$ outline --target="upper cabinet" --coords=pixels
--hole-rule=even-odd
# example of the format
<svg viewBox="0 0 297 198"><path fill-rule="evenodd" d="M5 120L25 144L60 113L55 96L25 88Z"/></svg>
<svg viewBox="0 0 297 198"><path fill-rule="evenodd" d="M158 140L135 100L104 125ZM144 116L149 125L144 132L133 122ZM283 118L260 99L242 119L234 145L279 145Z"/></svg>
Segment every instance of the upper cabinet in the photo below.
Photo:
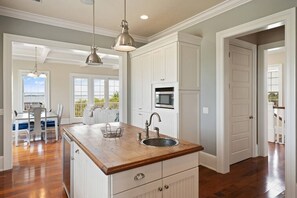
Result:
<svg viewBox="0 0 297 198"><path fill-rule="evenodd" d="M155 83L168 82L177 82L177 72L178 70L177 65L178 61L177 56L178 53L177 48L177 42L173 43L165 46L153 51L152 53L153 59L153 82Z"/></svg>

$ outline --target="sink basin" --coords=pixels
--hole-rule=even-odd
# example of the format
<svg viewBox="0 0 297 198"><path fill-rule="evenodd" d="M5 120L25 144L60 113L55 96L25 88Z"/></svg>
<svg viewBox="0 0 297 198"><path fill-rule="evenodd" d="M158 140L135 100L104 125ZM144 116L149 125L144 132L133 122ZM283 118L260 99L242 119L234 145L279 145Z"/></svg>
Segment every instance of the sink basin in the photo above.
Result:
<svg viewBox="0 0 297 198"><path fill-rule="evenodd" d="M179 144L179 141L175 139L167 138L151 138L147 139L143 139L141 142L141 144L148 145L148 146L163 147L175 146Z"/></svg>

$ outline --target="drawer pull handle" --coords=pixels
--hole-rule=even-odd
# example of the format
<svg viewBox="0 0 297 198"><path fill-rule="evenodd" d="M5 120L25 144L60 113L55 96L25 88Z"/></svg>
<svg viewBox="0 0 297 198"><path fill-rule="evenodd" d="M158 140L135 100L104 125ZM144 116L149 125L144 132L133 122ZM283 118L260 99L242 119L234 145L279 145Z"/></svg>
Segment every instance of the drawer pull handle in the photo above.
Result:
<svg viewBox="0 0 297 198"><path fill-rule="evenodd" d="M167 185L165 185L164 188L167 189L170 187Z"/></svg>
<svg viewBox="0 0 297 198"><path fill-rule="evenodd" d="M158 190L161 191L164 189L161 187L159 187Z"/></svg>
<svg viewBox="0 0 297 198"><path fill-rule="evenodd" d="M140 180L146 177L145 176L143 173L138 173L134 178L135 182L136 181Z"/></svg>

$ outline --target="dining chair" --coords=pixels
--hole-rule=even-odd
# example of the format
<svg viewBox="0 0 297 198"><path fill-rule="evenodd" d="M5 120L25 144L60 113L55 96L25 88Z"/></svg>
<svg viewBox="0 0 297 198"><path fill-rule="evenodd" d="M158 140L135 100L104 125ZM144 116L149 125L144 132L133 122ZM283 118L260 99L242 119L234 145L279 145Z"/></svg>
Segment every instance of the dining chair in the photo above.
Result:
<svg viewBox="0 0 297 198"><path fill-rule="evenodd" d="M47 119L47 113L46 108L40 107L36 107L34 108L30 108L28 111L28 122L27 137L28 145L30 146L31 135L34 135L34 141L36 135L39 134L41 135L42 132L45 132L45 140L47 140L46 126L42 127L41 120L41 115L44 111L44 117L43 119L46 123ZM33 125L31 121L34 120L34 124Z"/></svg>
<svg viewBox="0 0 297 198"><path fill-rule="evenodd" d="M60 137L60 125L63 112L63 106L62 104L58 104L58 107L56 112L58 116L57 120L58 132L58 140ZM55 121L53 120L49 120L45 123L48 123L46 124L47 128L47 131L50 131L55 130Z"/></svg>

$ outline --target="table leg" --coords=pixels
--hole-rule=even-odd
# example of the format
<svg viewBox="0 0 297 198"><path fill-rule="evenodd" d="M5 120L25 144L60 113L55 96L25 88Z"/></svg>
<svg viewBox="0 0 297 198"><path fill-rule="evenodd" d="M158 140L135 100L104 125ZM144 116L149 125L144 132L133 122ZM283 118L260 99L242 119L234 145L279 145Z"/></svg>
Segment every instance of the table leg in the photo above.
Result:
<svg viewBox="0 0 297 198"><path fill-rule="evenodd" d="M15 146L18 146L18 142L19 130L19 122L17 121L15 121Z"/></svg>
<svg viewBox="0 0 297 198"><path fill-rule="evenodd" d="M55 118L55 130L56 140L57 142L59 138L58 134L59 136L58 127L58 118Z"/></svg>

